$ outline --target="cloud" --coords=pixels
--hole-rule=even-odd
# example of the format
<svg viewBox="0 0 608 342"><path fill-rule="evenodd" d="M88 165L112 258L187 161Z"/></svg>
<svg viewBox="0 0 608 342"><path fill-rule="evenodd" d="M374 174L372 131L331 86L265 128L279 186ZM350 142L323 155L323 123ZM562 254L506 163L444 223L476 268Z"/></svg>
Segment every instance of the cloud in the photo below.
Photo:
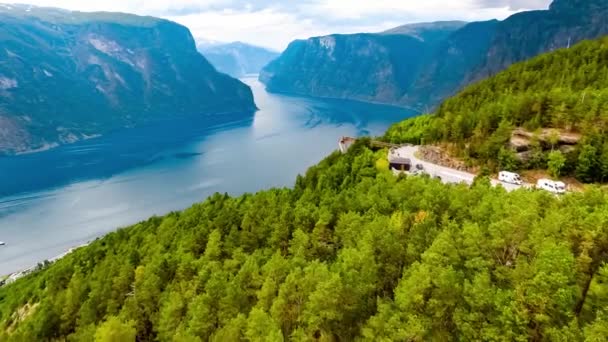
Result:
<svg viewBox="0 0 608 342"><path fill-rule="evenodd" d="M511 10L516 11L524 9L537 9L541 8L545 9L549 7L551 0L476 0L477 4L481 7L485 8L489 7L498 8L507 8Z"/></svg>
<svg viewBox="0 0 608 342"><path fill-rule="evenodd" d="M109 0L102 1L64 0L24 0L34 5L58 7L84 11L116 11L163 17L188 26L195 37L223 41L234 41L238 40L282 50L291 40L334 33L376 32L407 23L443 20L458 20L473 21L497 18L502 19L522 9L532 9L547 8L550 0L376 0L302 0L296 1L262 0Z"/></svg>

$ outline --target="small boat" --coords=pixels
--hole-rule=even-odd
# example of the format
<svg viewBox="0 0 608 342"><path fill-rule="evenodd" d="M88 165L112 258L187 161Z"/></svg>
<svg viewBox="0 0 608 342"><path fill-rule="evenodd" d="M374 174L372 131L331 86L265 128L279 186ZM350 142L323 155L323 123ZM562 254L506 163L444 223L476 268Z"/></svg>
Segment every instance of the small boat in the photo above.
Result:
<svg viewBox="0 0 608 342"><path fill-rule="evenodd" d="M2 241L0 241L0 246L2 246L6 245L6 243Z"/></svg>

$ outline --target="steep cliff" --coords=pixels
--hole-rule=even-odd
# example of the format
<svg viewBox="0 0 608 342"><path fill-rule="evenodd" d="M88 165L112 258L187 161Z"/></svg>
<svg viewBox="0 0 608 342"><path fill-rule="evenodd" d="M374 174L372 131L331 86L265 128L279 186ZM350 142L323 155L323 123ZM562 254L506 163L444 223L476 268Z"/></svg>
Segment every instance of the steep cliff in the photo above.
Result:
<svg viewBox="0 0 608 342"><path fill-rule="evenodd" d="M211 115L239 111L250 114L255 108L251 90L239 81L217 72L196 49L194 40L186 27L165 20L114 13L84 13L20 5L1 5L0 10L0 128L0 153L14 153L67 143L122 127L127 127L157 119L180 115Z"/></svg>
<svg viewBox="0 0 608 342"><path fill-rule="evenodd" d="M285 92L325 97L344 98L375 102L392 103L398 102L406 91L417 78L424 62L435 50L439 41L438 37L446 36L464 24L445 25L444 23L404 26L378 34L333 35L313 38L293 42L279 58L272 62L261 71L260 78L267 86L270 91Z"/></svg>
<svg viewBox="0 0 608 342"><path fill-rule="evenodd" d="M442 41L432 55L427 59L417 79L397 103L407 105L426 110L431 106L440 102L459 88L465 78L469 76L470 71L479 65L484 59L484 55L490 45L499 23L496 19L489 21L471 23L458 30Z"/></svg>

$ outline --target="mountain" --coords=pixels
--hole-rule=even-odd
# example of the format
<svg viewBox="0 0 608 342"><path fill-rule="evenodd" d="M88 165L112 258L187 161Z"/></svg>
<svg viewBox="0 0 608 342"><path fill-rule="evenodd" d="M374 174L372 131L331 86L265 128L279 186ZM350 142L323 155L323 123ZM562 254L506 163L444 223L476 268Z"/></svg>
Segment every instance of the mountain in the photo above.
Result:
<svg viewBox="0 0 608 342"><path fill-rule="evenodd" d="M480 179L471 187L460 184L445 185L428 177L396 177L388 169L387 150L375 152L361 139L346 154L334 153L296 180L294 188L273 189L236 197L218 194L184 211L153 218L105 236L51 264L41 264L38 271L0 288L0 341L478 341L605 341L608 337L606 315L608 292L606 253L608 249L608 193L599 189L557 197L542 191L521 190L509 193Z"/></svg>
<svg viewBox="0 0 608 342"><path fill-rule="evenodd" d="M512 64L546 52L572 45L584 39L592 39L608 34L608 1L602 0L555 0L547 11L537 11L525 12L513 15L501 23L486 54L485 59L471 76L471 80L478 80L494 74Z"/></svg>
<svg viewBox="0 0 608 342"><path fill-rule="evenodd" d="M241 77L248 74L258 74L264 66L279 56L279 53L268 49L239 42L224 44L199 44L199 51L209 60L211 64L215 66L218 71L228 74L234 77Z"/></svg>
<svg viewBox="0 0 608 342"><path fill-rule="evenodd" d="M1 5L0 10L0 122L0 153L14 153L53 146L104 133L114 129L179 115L220 115L227 112L252 113L255 109L251 90L239 81L217 72L196 50L194 39L187 28L167 20L116 13L85 13L21 5Z"/></svg>
<svg viewBox="0 0 608 342"><path fill-rule="evenodd" d="M266 84L269 91L284 92L323 97L345 98L373 102L396 103L415 80L426 59L433 54L439 41L464 24L460 22L448 23L441 22L404 26L378 34L365 34L333 35L292 42L283 54L264 68L260 75L260 80Z"/></svg>
<svg viewBox="0 0 608 342"><path fill-rule="evenodd" d="M319 38L312 38L305 44L293 42L278 60L268 65L261 74L261 79L271 91L372 101L417 108L421 110L434 106L466 85L492 75L512 64L555 49L575 44L584 39L593 39L608 34L608 2L604 0L555 0L549 9L518 13L501 22L496 20L472 23L463 26L461 22L408 25L387 31L383 34L406 34L428 44L410 45L405 41L396 43L398 47L382 45L382 52L364 53L373 40L377 40L378 34L365 35L365 39L360 35L345 36L344 41L350 38L355 42L346 49L339 46L331 55L323 53L318 44ZM363 78L352 66L377 63L385 67L367 71ZM389 57L396 54L388 52L396 49L417 49L394 60ZM385 78L390 88L390 95L379 91ZM332 81L333 76L342 78L339 89ZM401 72L395 73L398 68Z"/></svg>
<svg viewBox="0 0 608 342"><path fill-rule="evenodd" d="M409 24L393 28L380 33L381 34L390 34L388 35L396 34L407 35L418 39L421 41L428 43L435 43L443 40L451 34L466 25L468 23L461 21L437 21L439 22Z"/></svg>
<svg viewBox="0 0 608 342"><path fill-rule="evenodd" d="M433 55L428 57L417 77L408 89L404 92L402 97L395 103L412 106L425 110L452 94L462 84L464 79L470 76L470 72L484 61L485 52L488 50L497 29L500 24L496 19L491 21L469 23L438 43L438 48L434 51Z"/></svg>
<svg viewBox="0 0 608 342"><path fill-rule="evenodd" d="M433 115L425 115L393 125L386 134L386 139L396 143L439 144L447 147L452 154L469 162L487 166L495 170L546 169L555 177L566 175L574 176L583 182L603 182L608 180L608 80L608 36L594 41L585 41L571 47L557 50L511 66L494 76L468 87L452 98L445 101Z"/></svg>

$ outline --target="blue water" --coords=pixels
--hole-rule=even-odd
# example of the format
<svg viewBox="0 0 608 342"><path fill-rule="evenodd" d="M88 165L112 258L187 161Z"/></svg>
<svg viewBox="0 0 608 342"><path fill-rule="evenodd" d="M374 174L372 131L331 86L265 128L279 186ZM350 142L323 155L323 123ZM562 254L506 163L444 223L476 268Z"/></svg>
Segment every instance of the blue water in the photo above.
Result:
<svg viewBox="0 0 608 342"><path fill-rule="evenodd" d="M337 148L337 139L342 136L381 135L391 123L413 116L412 112L399 108L339 100L325 100L269 94L255 78L245 78L252 88L259 111L254 114L242 114L222 117L215 123L210 123L208 118L183 118L120 131L101 137L38 153L11 157L0 157L0 241L6 242L7 246L0 246L0 275L26 268L120 227L135 223L148 217L186 208L216 192L225 192L236 195L272 187L292 186L296 176Z"/></svg>

